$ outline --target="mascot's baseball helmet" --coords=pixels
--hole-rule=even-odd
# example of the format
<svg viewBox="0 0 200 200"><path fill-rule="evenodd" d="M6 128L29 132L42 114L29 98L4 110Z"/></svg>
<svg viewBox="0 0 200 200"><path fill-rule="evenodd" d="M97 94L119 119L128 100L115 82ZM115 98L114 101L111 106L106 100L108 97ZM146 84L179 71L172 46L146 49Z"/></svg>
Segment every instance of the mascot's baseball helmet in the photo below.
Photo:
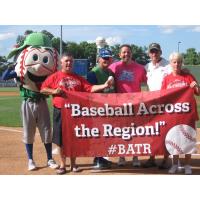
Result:
<svg viewBox="0 0 200 200"><path fill-rule="evenodd" d="M11 51L7 57L9 59L13 57L13 56L17 54L21 51L28 46L40 47L42 46L47 48L49 48L47 47L52 48L52 43L50 38L46 35L42 33L38 32L36 33L32 33L27 36L24 41L23 45Z"/></svg>

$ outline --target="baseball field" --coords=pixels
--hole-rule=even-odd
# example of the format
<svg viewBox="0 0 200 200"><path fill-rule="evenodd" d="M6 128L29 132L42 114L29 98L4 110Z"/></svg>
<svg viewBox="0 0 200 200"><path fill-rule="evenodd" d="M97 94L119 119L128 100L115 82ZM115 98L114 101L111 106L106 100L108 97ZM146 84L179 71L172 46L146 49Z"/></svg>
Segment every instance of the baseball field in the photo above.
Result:
<svg viewBox="0 0 200 200"><path fill-rule="evenodd" d="M54 170L51 169L46 166L47 162L44 146L42 145L38 131L36 134L34 146L34 159L38 167L38 170L29 172L27 169L27 159L26 155L25 148L21 140L22 136L22 132L20 114L20 108L21 100L19 96L18 88L4 88L0 90L0 139L1 143L0 148L0 174L3 175L52 175L56 174ZM69 172L65 175L73 175L77 174L86 175L91 175L95 174L102 175L117 175L132 174L130 175L139 174L147 174L145 175L154 174L168 174L167 170L159 170L156 168L151 168L147 169L143 168L133 168L131 164L131 157L126 157L127 165L121 169L117 165L118 158L114 157L109 160L113 161L113 165L111 169L98 171L93 169L92 163L94 158L77 158L77 163L82 171L78 173ZM192 155L192 162L193 174L200 175L200 147L198 147L198 154ZM148 157L139 157L142 163L146 161ZM161 161L162 157L158 155L157 160L158 165ZM197 138L198 142L198 146L200 143L200 139L199 133ZM55 153L54 158L58 163L58 157ZM197 98L198 106L199 111L200 98ZM67 160L67 170L69 170L69 160ZM49 106L51 111L51 101L49 98ZM200 132L200 128L198 128L198 133ZM183 163L183 158L181 158L181 162ZM180 174L184 174L181 171Z"/></svg>

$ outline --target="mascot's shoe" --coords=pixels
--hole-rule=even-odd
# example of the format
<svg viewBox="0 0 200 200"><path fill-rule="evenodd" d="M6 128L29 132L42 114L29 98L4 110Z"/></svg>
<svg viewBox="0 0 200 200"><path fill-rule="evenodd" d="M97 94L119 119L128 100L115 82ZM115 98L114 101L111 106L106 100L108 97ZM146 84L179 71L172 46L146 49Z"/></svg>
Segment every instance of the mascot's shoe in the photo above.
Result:
<svg viewBox="0 0 200 200"><path fill-rule="evenodd" d="M28 170L31 171L38 169L37 168L35 162L31 159L29 159L28 164Z"/></svg>
<svg viewBox="0 0 200 200"><path fill-rule="evenodd" d="M57 165L56 162L52 159L50 159L49 161L48 159L47 166L53 169L58 169L59 167L58 163Z"/></svg>

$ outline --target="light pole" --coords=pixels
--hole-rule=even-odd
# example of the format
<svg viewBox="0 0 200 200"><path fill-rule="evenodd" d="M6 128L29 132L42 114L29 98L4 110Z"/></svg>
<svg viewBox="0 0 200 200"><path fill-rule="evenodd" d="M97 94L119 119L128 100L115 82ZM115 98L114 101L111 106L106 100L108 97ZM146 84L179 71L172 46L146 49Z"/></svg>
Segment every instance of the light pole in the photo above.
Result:
<svg viewBox="0 0 200 200"><path fill-rule="evenodd" d="M105 47L106 43L105 38L101 37L97 37L95 41L96 43L97 49L96 62L97 64L97 60L99 52L100 49Z"/></svg>
<svg viewBox="0 0 200 200"><path fill-rule="evenodd" d="M60 56L62 56L62 24L60 27Z"/></svg>
<svg viewBox="0 0 200 200"><path fill-rule="evenodd" d="M179 46L181 42L179 40L178 45L178 54L179 52Z"/></svg>

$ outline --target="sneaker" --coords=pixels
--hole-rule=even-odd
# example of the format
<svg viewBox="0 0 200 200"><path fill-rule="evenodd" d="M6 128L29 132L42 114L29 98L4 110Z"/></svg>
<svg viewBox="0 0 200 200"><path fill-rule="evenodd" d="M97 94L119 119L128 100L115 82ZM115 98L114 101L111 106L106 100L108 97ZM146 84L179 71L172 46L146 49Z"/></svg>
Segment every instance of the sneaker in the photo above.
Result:
<svg viewBox="0 0 200 200"><path fill-rule="evenodd" d="M184 168L185 167L181 166L180 160L178 160L178 172L181 173L183 172Z"/></svg>
<svg viewBox="0 0 200 200"><path fill-rule="evenodd" d="M157 166L155 162L155 159L151 159L151 158L147 160L143 165L144 168L148 168L155 167Z"/></svg>
<svg viewBox="0 0 200 200"><path fill-rule="evenodd" d="M185 170L185 174L187 175L191 175L192 174L192 170L190 165L186 165L184 166Z"/></svg>
<svg viewBox="0 0 200 200"><path fill-rule="evenodd" d="M133 157L132 166L135 167L140 167L141 165L140 160L139 162L138 157Z"/></svg>
<svg viewBox="0 0 200 200"><path fill-rule="evenodd" d="M169 169L169 165L167 160L163 160L161 164L161 165L158 166L159 169Z"/></svg>
<svg viewBox="0 0 200 200"><path fill-rule="evenodd" d="M176 173L178 169L178 165L171 165L173 166L169 169L168 173L171 174L175 174Z"/></svg>
<svg viewBox="0 0 200 200"><path fill-rule="evenodd" d="M60 168L56 170L56 172L58 175L62 175L66 173L67 172L65 168Z"/></svg>
<svg viewBox="0 0 200 200"><path fill-rule="evenodd" d="M95 157L93 161L93 164L96 165L99 158L100 157Z"/></svg>
<svg viewBox="0 0 200 200"><path fill-rule="evenodd" d="M33 170L37 169L35 162L31 159L29 159L28 164L28 169L29 171L33 171Z"/></svg>
<svg viewBox="0 0 200 200"><path fill-rule="evenodd" d="M103 163L99 162L101 163L97 163L94 167L95 170L99 170L110 169L111 168L111 164L109 163Z"/></svg>
<svg viewBox="0 0 200 200"><path fill-rule="evenodd" d="M81 169L76 166L72 168L71 167L71 171L76 173L77 172L81 172Z"/></svg>
<svg viewBox="0 0 200 200"><path fill-rule="evenodd" d="M95 157L93 161L93 164L96 165L97 165L97 163L109 164L112 165L113 164L112 161L110 161L106 159L103 157Z"/></svg>
<svg viewBox="0 0 200 200"><path fill-rule="evenodd" d="M107 165L112 165L113 164L112 161L110 161L106 159L103 157L99 157L99 162Z"/></svg>
<svg viewBox="0 0 200 200"><path fill-rule="evenodd" d="M49 161L48 159L47 166L53 169L58 169L59 167L58 163L57 165L56 162L52 159L50 159Z"/></svg>
<svg viewBox="0 0 200 200"><path fill-rule="evenodd" d="M121 166L125 166L126 162L125 157L119 157L118 166L123 167Z"/></svg>

